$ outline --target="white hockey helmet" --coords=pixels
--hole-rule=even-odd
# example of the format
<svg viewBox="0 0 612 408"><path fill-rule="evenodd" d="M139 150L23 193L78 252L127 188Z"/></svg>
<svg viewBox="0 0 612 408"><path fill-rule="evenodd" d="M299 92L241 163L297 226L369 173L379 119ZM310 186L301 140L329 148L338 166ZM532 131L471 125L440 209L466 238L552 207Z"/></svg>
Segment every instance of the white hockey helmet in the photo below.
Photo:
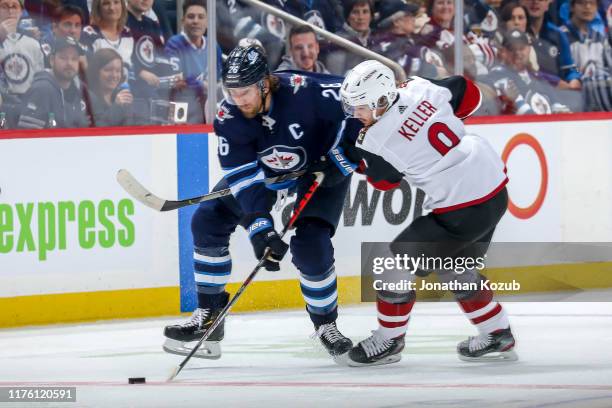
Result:
<svg viewBox="0 0 612 408"><path fill-rule="evenodd" d="M378 108L382 108L393 103L397 95L395 76L392 70L380 62L375 60L368 60L359 64L349 71L342 84L340 94L344 111L349 116L354 116L354 107L366 105L374 111ZM376 119L375 111L374 115Z"/></svg>

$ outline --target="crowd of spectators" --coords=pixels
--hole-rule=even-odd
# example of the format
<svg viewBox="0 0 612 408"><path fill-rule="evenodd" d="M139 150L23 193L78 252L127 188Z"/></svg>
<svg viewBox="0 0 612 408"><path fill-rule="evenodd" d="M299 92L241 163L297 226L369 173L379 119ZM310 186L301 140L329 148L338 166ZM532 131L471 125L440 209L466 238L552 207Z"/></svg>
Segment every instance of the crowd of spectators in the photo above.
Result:
<svg viewBox="0 0 612 408"><path fill-rule="evenodd" d="M171 103L187 103L187 123L204 123L207 94L207 13L205 0L184 0L178 32L168 23L175 11L164 9L167 0L0 0L0 111L2 128L21 128L112 126L168 123ZM463 42L464 74L478 83L486 96L481 114L538 114L612 110L612 0L464 0L463 33L454 33L455 0L263 0L267 3L397 62L408 75L438 78L453 74L455 41ZM240 41L256 42L264 49L273 67L343 75L364 58L320 37L307 25L292 25L270 14L234 0L218 0L216 4L219 73L223 56Z"/></svg>

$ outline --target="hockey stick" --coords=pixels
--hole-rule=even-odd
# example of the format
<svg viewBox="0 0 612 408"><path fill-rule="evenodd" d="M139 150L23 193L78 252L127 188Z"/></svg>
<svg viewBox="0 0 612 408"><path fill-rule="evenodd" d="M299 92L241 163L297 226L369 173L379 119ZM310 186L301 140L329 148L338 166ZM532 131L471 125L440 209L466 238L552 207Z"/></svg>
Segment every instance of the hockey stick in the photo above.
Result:
<svg viewBox="0 0 612 408"><path fill-rule="evenodd" d="M190 352L178 366L174 368L170 376L168 377L167 382L171 381L176 377L199 348L207 339L225 317L233 305L239 298L257 274L270 254L270 248L267 248L262 257L236 293L228 303L221 311L215 320L205 332L199 341ZM289 221L285 226L280 234L281 240L293 226L305 207L312 197L315 192L322 183L325 176L322 172L314 172L315 179L309 189L300 201L294 208L292 216Z"/></svg>
<svg viewBox="0 0 612 408"><path fill-rule="evenodd" d="M143 204L157 211L168 211L178 209L183 207L226 196L231 194L231 189L229 188L213 192L203 195L187 199L175 201L171 200L166 200L157 196L148 190L137 180L132 175L127 169L120 169L117 173L116 179L126 192ZM296 178L302 176L307 170L301 170L277 176L267 178L263 180L266 184L270 184L284 181Z"/></svg>

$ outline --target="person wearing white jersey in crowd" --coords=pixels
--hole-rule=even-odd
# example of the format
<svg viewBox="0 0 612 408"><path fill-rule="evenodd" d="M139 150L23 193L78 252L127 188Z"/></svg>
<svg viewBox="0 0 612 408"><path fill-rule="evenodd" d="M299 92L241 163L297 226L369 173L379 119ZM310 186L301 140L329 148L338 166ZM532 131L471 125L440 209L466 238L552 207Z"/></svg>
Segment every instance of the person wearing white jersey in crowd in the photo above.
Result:
<svg viewBox="0 0 612 408"><path fill-rule="evenodd" d="M497 224L507 209L506 173L504 163L485 139L467 134L462 121L477 110L481 102L481 93L474 83L460 75L435 81L413 76L397 87L393 72L381 63L370 60L359 64L348 73L341 87L341 97L346 114L359 119L365 125L354 146L345 147L347 157L360 164L360 168L374 187L385 191L397 187L402 179L427 193L424 210L432 210L428 214L417 218L387 246L391 256L404 255L418 257L424 254L440 257L484 256ZM475 268L460 273L439 268L421 268L416 274L423 277L434 271L441 282L455 282L454 296L468 318L477 327L479 334L460 343L457 348L459 358L466 361L490 359L515 360L514 341L507 315L501 305L493 300L493 292L485 285L481 285L485 278ZM379 328L349 352L349 365L356 366L393 363L400 360L409 319L416 296L414 290L397 291L381 290L376 292ZM415 279L415 274L407 274L406 279Z"/></svg>

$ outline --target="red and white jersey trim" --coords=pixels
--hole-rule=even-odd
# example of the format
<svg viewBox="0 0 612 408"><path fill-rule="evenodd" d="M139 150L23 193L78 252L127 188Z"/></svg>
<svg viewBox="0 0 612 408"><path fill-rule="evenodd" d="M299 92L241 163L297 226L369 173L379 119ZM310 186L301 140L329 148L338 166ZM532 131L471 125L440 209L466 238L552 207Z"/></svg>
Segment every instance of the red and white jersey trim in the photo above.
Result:
<svg viewBox="0 0 612 408"><path fill-rule="evenodd" d="M478 110L482 103L482 94L479 88L469 79L465 78L466 84L466 89L459 107L455 111L455 115L462 120L472 115Z"/></svg>
<svg viewBox="0 0 612 408"><path fill-rule="evenodd" d="M481 198L467 202L447 207L439 208L434 209L432 212L436 214L440 214L445 213L464 208L481 204L491 199L497 195L508 183L509 179L507 178L495 189L492 192Z"/></svg>

